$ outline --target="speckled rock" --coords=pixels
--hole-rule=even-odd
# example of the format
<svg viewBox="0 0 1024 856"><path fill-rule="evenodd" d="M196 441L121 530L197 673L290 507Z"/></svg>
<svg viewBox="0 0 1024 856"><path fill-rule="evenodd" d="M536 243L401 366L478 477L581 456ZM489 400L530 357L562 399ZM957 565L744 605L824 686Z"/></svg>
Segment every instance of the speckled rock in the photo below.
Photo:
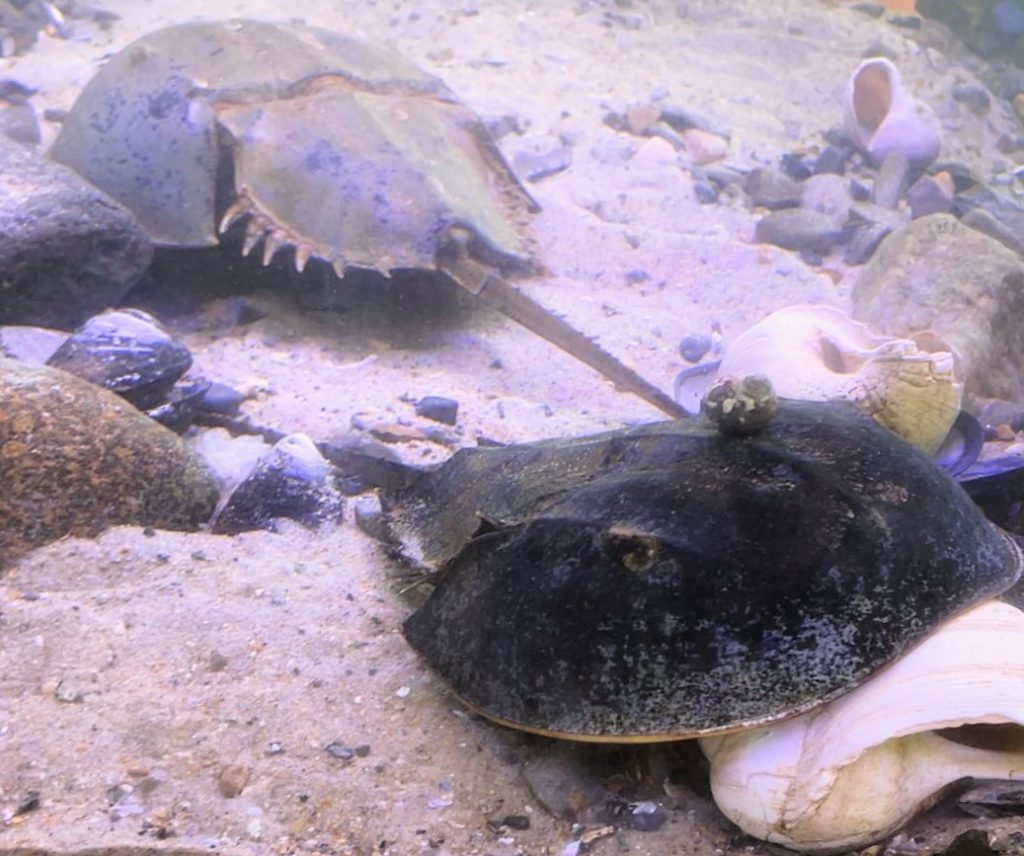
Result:
<svg viewBox="0 0 1024 856"><path fill-rule="evenodd" d="M211 516L217 497L217 487L202 463L179 438L113 394L57 369L30 366L0 357L0 470L3 474L3 490L0 494L0 566L38 545L69 535L89 536L115 524L136 524L172 529L193 529Z"/></svg>
<svg viewBox="0 0 1024 856"><path fill-rule="evenodd" d="M852 290L853 316L879 332L901 336L921 329L932 329L956 348L965 361L968 393L1016 401L1024 398L1024 338L1019 331L1024 312L1024 259L992 238L966 226L947 213L922 217L885 238Z"/></svg>
<svg viewBox="0 0 1024 856"><path fill-rule="evenodd" d="M0 324L29 324L70 330L88 317L116 303L147 269L151 254L151 243L128 211L67 168L52 163L36 151L0 134L0 235L0 278L5 284L0 300Z"/></svg>

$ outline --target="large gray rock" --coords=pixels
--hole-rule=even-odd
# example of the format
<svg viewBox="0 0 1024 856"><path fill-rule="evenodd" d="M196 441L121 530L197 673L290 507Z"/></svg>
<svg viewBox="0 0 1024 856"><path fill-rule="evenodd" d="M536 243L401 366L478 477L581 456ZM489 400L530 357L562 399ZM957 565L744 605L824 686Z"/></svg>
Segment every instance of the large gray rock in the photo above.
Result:
<svg viewBox="0 0 1024 856"><path fill-rule="evenodd" d="M1020 327L1024 314L1024 259L994 239L966 226L947 214L935 214L918 220L886 237L852 290L853 316L879 331L897 336L930 328L956 347L966 363L968 393L1013 400L1024 400L1024 338Z"/></svg>
<svg viewBox="0 0 1024 856"><path fill-rule="evenodd" d="M33 149L0 135L0 283L0 324L24 324L71 329L98 312L116 303L148 268L152 252L149 239L126 209L67 168L50 162Z"/></svg>
<svg viewBox="0 0 1024 856"><path fill-rule="evenodd" d="M217 484L199 459L180 438L114 394L58 369L31 366L0 357L0 470L4 487L0 494L0 567L33 547L69 535L94 535L112 524L133 524L174 529L192 529L209 519L217 499Z"/></svg>

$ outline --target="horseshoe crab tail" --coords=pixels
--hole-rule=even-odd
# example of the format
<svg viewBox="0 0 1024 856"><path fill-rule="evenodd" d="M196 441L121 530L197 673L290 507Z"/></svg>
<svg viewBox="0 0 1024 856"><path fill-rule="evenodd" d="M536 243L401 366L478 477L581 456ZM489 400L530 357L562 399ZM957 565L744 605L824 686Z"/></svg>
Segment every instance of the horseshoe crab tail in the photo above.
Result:
<svg viewBox="0 0 1024 856"><path fill-rule="evenodd" d="M674 419L688 417L688 413L666 393L620 361L594 341L503 279L493 274L488 268L469 257L465 244L456 237L456 242L460 244L453 258L441 260L440 268L459 285L475 295L483 302L599 372L620 389L635 394Z"/></svg>

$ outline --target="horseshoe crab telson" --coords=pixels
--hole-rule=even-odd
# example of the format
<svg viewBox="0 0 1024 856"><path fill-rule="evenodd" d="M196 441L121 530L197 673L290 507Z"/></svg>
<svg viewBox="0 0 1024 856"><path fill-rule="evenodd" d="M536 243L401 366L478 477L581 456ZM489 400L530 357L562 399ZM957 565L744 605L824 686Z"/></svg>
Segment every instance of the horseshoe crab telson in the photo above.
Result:
<svg viewBox="0 0 1024 856"><path fill-rule="evenodd" d="M403 268L439 269L487 303L674 417L686 413L668 396L575 329L505 281L502 271L538 271L526 224L528 214L538 208L508 166L480 121L443 83L396 54L326 30L300 25L241 20L180 24L147 35L114 56L88 84L67 117L51 153L132 210L157 244L187 246L212 245L231 224L245 219L245 253L261 244L264 264L283 248L293 248L298 270L313 255L328 261L340 275L349 266L384 272Z"/></svg>

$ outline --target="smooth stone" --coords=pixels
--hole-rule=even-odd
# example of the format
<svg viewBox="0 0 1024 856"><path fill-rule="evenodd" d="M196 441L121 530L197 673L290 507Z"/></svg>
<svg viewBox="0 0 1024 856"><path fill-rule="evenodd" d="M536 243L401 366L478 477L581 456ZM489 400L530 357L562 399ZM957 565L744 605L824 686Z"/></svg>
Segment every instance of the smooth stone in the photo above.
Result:
<svg viewBox="0 0 1024 856"><path fill-rule="evenodd" d="M884 208L894 209L906 190L910 167L907 157L899 151L890 151L884 157L876 175L872 190L871 201Z"/></svg>
<svg viewBox="0 0 1024 856"><path fill-rule="evenodd" d="M852 202L848 189L848 183L845 178L834 174L813 175L801 184L800 208L826 214L836 227L841 227L849 217Z"/></svg>
<svg viewBox="0 0 1024 856"><path fill-rule="evenodd" d="M771 244L793 250L820 253L828 252L841 238L842 233L828 216L819 212L802 209L786 209L769 213L759 221L755 229L754 242Z"/></svg>
<svg viewBox="0 0 1024 856"><path fill-rule="evenodd" d="M50 162L37 151L0 135L0 217L0 278L6 283L0 306L0 324L28 324L69 330L103 309L115 304L144 273L151 259L151 242L128 211L66 167Z"/></svg>
<svg viewBox="0 0 1024 856"><path fill-rule="evenodd" d="M872 222L861 222L854 225L849 235L846 249L843 256L844 263L854 266L865 264L873 255L884 238L893 231L891 226Z"/></svg>
<svg viewBox="0 0 1024 856"><path fill-rule="evenodd" d="M696 128L691 128L682 132L682 137L685 144L687 157L691 163L700 166L705 166L723 159L728 155L729 143L725 137Z"/></svg>
<svg viewBox="0 0 1024 856"><path fill-rule="evenodd" d="M953 87L952 94L955 101L962 104L969 110L977 115L984 115L989 111L991 104L991 99L987 91L983 87L966 84L961 84Z"/></svg>
<svg viewBox="0 0 1024 856"><path fill-rule="evenodd" d="M923 175L907 190L907 197L911 210L911 218L915 219L937 213L947 213L951 210L953 202L954 186L952 178L947 173L941 173L935 176Z"/></svg>
<svg viewBox="0 0 1024 856"><path fill-rule="evenodd" d="M38 145L41 141L41 131L36 113L30 103L20 103L0 107L0 134L20 143L30 145Z"/></svg>
<svg viewBox="0 0 1024 856"><path fill-rule="evenodd" d="M931 329L955 347L964 360L967 394L1012 400L1024 400L1024 339L1018 326L1024 314L1024 259L996 240L965 225L946 213L920 218L885 238L852 289L853 316L881 333L903 337L914 331Z"/></svg>
<svg viewBox="0 0 1024 856"><path fill-rule="evenodd" d="M429 395L418 400L415 405L415 411L418 416L449 425L456 425L459 407L459 402L448 397Z"/></svg>
<svg viewBox="0 0 1024 856"><path fill-rule="evenodd" d="M753 205L774 210L789 208L799 205L801 198L801 185L780 170L767 167L758 167L748 172L744 188Z"/></svg>
<svg viewBox="0 0 1024 856"><path fill-rule="evenodd" d="M114 394L65 372L47 367L30 366L0 357L0 467L5 477L0 499L0 566L38 546L68 535L90 537L113 525L126 524L171 529L194 529L210 517L217 499L217 485L202 462L181 439Z"/></svg>

